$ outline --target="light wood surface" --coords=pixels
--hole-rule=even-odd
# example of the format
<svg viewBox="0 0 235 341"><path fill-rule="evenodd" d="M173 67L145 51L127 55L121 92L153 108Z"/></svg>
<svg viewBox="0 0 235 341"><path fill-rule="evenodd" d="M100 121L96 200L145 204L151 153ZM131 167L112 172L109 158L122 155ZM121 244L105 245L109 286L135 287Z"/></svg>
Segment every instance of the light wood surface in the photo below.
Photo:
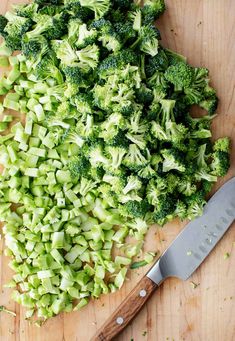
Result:
<svg viewBox="0 0 235 341"><path fill-rule="evenodd" d="M235 223L220 243L189 281L184 282L174 279L167 280L154 294L136 318L115 341L119 341L154 341L235 341ZM235 0L167 0L168 9L158 24L162 34L163 44L187 56L190 63L199 66L207 66L210 70L212 83L218 90L220 101L218 116L214 121L213 126L214 139L227 134L233 139L232 164L230 171L226 179L235 175L235 41ZM147 267L129 272L127 281L121 290L117 293L104 296L99 300L90 302L82 311L68 314L62 314L52 319L40 328L30 325L24 318L24 310L10 299L11 290L3 288L3 284L9 280L12 273L8 268L7 264L9 260L4 256L0 256L0 302L16 312L16 318L0 313L0 341L89 341L96 331L117 307L147 271ZM183 227L183 223L174 222L161 229L153 228L149 232L145 248L152 251L158 250L162 252ZM5 13L12 3L26 2L23 0L0 0L0 13ZM190 281L201 284L194 289L191 285ZM223 257L226 252L230 252L230 257L226 261ZM224 179L218 182L217 188L226 180ZM2 242L0 249L4 248Z"/></svg>

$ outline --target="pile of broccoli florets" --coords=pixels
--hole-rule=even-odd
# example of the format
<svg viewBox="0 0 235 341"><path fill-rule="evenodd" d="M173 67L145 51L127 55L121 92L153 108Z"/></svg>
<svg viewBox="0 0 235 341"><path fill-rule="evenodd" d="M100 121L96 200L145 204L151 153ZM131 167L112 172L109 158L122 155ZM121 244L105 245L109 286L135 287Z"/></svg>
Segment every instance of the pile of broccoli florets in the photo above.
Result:
<svg viewBox="0 0 235 341"><path fill-rule="evenodd" d="M32 4L14 6L14 12L0 17L0 32L5 41L0 50L4 55L20 50L22 54L9 58L12 69L9 75L0 79L0 95L6 95L2 107L22 112L26 116L25 125L16 122L9 135L0 136L1 148L0 163L4 164L5 170L0 179L1 220L8 221L5 230L9 251L16 259L13 268L17 270L19 264L21 277L17 277L16 283L23 281L22 290L34 293L27 296L29 308L33 310L37 300L47 294L58 295L53 304L50 297L39 307L42 316L47 318L62 310L71 309L70 301L74 298L83 300L79 307L87 303L85 298L114 290L122 285L130 259L138 253L141 245L125 249L125 238L130 235L141 241L147 231L147 225L155 223L163 225L175 218L192 219L202 214L206 196L219 176L224 176L229 168L229 140L226 136L212 143L211 122L214 117L218 102L215 90L209 84L207 68L190 66L184 57L160 45L160 31L155 27L154 22L165 10L164 0L148 0L140 1L116 0L35 0ZM114 245L124 248L129 257L113 263L111 252ZM207 112L201 117L192 117L190 113L191 107L196 105ZM114 283L105 284L106 272L116 276ZM39 279L34 277L34 270L40 268L44 271ZM11 207L12 202L20 206L12 216ZM17 239L22 227L28 232ZM41 257L52 250L56 250L46 258ZM26 281L28 274L33 281L32 285ZM16 296L17 300L24 304L22 296ZM74 271L82 274L80 278Z"/></svg>

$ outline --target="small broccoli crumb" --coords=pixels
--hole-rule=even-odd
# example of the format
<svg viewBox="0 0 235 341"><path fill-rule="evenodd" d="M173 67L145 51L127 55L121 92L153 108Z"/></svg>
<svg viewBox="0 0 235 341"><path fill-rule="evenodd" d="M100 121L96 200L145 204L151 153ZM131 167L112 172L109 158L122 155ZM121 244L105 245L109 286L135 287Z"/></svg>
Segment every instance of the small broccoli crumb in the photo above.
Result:
<svg viewBox="0 0 235 341"><path fill-rule="evenodd" d="M230 253L228 252L227 251L224 255L224 258L225 260L229 258L230 257Z"/></svg>
<svg viewBox="0 0 235 341"><path fill-rule="evenodd" d="M191 280L190 284L194 290L195 289L200 285L200 283L196 283L192 281Z"/></svg>
<svg viewBox="0 0 235 341"><path fill-rule="evenodd" d="M0 306L0 312L4 312L15 317L16 315L16 313L10 310L9 310L3 306Z"/></svg>
<svg viewBox="0 0 235 341"><path fill-rule="evenodd" d="M142 334L142 336L146 336L147 335L147 331L143 331Z"/></svg>

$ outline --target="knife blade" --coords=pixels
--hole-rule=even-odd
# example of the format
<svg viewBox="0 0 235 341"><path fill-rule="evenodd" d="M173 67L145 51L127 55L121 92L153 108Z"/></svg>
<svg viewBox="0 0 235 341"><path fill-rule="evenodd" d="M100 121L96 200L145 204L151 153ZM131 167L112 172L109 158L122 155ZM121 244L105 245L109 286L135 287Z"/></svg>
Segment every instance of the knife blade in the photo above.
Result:
<svg viewBox="0 0 235 341"><path fill-rule="evenodd" d="M188 223L184 229L172 243L159 259L126 298L96 334L91 341L110 341L119 333L124 329L127 324L131 321L151 295L160 284L168 277L177 277L185 281L199 267L228 229L235 219L235 176L227 182L213 195L204 208L203 215Z"/></svg>

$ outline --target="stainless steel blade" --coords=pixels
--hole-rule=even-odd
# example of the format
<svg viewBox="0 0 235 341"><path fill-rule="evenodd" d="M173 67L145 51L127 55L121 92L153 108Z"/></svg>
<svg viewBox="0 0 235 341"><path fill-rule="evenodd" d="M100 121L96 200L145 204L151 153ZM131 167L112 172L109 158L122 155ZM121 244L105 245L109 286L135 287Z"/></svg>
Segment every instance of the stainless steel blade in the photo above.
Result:
<svg viewBox="0 0 235 341"><path fill-rule="evenodd" d="M164 253L158 261L150 270L147 275L151 280L158 284L168 277L176 277L185 280L196 270L222 237L234 220L235 218L235 177L234 177L223 185L212 197L205 206L203 215L190 222L183 230Z"/></svg>

